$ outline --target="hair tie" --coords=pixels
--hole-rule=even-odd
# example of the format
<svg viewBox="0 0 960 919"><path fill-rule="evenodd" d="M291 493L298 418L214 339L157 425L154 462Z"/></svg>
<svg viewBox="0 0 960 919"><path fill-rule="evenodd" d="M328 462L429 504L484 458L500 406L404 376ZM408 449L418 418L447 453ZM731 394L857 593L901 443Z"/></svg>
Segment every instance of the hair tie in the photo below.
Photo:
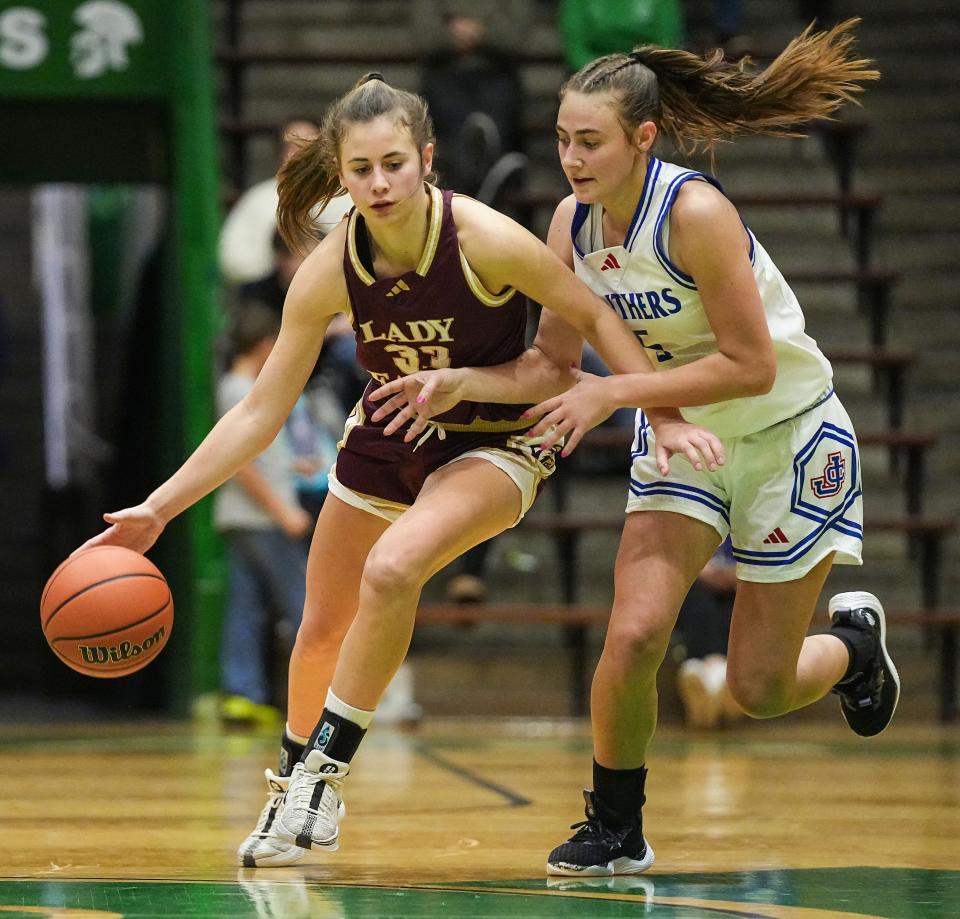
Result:
<svg viewBox="0 0 960 919"><path fill-rule="evenodd" d="M369 82L374 80L378 80L382 82L386 82L385 78L381 73L377 72L371 72L366 75L361 81L360 85L364 85Z"/></svg>

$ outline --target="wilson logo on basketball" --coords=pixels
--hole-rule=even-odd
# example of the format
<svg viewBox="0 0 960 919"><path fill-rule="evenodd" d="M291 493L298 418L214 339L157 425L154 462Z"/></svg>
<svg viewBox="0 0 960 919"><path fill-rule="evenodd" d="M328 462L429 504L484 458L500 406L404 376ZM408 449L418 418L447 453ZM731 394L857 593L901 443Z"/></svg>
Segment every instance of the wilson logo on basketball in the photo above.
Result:
<svg viewBox="0 0 960 919"><path fill-rule="evenodd" d="M140 644L124 640L117 645L78 645L78 650L85 664L101 664L114 663L129 660L152 648L165 637L165 630L162 626L153 635L149 636Z"/></svg>

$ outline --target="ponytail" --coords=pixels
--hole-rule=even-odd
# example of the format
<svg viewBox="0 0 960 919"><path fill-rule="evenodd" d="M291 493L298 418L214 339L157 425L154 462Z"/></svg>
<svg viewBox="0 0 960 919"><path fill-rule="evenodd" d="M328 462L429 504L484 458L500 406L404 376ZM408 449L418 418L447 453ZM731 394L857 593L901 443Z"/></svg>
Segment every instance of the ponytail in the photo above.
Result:
<svg viewBox="0 0 960 919"><path fill-rule="evenodd" d="M701 149L712 150L717 143L739 134L760 134L776 136L799 136L797 128L812 120L830 118L843 101L855 101L864 81L879 79L879 72L870 68L871 60L853 58L854 28L859 19L850 19L822 32L814 32L812 23L761 73L749 72L750 58L728 63L719 49L705 57L650 45L637 47L629 54L609 54L585 66L571 77L561 90L561 97L570 90L586 93L610 91L618 98L618 114L625 129L630 131L645 120L653 120L682 153L689 155Z"/></svg>
<svg viewBox="0 0 960 919"><path fill-rule="evenodd" d="M394 114L398 122L408 129L419 151L434 140L433 129L425 101L419 96L390 86L379 73L370 73L363 76L350 91L335 101L326 111L318 135L314 140L300 143L299 148L281 168L278 177L278 196L277 220L279 232L292 251L304 252L319 236L311 215L318 209L322 209L334 198L346 193L339 180L339 151L348 125L369 122L381 116Z"/></svg>

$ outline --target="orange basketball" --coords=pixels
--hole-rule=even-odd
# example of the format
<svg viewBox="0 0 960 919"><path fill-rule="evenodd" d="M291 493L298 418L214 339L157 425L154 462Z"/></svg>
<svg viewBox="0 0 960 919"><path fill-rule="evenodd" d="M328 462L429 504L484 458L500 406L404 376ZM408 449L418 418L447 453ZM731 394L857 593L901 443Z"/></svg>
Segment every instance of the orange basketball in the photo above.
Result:
<svg viewBox="0 0 960 919"><path fill-rule="evenodd" d="M40 601L41 627L52 650L69 667L87 675L103 678L123 676L141 669L157 656L169 640L173 622L172 596L164 577L154 564L141 554L119 546L97 546L70 557L55 570L47 582Z"/></svg>

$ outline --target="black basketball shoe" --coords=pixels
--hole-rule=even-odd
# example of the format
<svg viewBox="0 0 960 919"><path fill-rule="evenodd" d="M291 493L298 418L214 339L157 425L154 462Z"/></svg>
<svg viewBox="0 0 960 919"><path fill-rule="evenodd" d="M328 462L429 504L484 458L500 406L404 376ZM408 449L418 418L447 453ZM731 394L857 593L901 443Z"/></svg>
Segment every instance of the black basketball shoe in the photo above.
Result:
<svg viewBox="0 0 960 919"><path fill-rule="evenodd" d="M639 818L626 826L612 827L605 824L597 817L594 792L584 790L586 820L571 826L577 832L568 840L553 850L548 857L547 874L552 875L582 877L638 874L647 870L654 863L654 853L643 837Z"/></svg>
<svg viewBox="0 0 960 919"><path fill-rule="evenodd" d="M831 626L859 630L873 637L874 652L856 672L834 687L832 691L840 697L843 717L854 732L865 737L873 736L883 731L891 721L897 705L900 691L900 678L885 646L886 633L884 612L879 600L869 592L849 592L836 595L829 602Z"/></svg>

